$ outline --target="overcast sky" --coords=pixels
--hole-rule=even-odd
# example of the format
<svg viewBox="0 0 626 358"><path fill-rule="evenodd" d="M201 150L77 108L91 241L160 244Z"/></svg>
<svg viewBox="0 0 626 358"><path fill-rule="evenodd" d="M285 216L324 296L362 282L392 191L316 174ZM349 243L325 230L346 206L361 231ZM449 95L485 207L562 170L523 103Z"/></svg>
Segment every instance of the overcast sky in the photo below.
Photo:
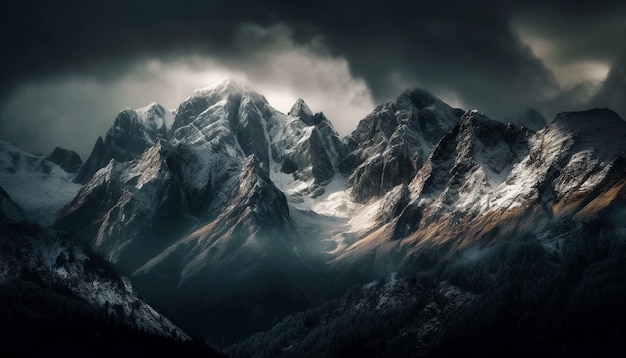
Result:
<svg viewBox="0 0 626 358"><path fill-rule="evenodd" d="M125 107L138 108L155 101L173 109L194 90L229 76L265 95L273 106L285 113L299 96L315 111L324 111L341 134L348 134L375 105L394 98L408 88L423 87L457 108L476 108L496 119L528 107L537 108L551 120L557 112L607 106L626 118L626 2L608 1L377 1L329 1L293 2L260 0L214 1L176 1L172 2L111 0L107 1L3 1L0 5L2 48L0 75L0 137L27 150L48 153L58 144L78 151L85 160L98 135L104 135L118 112Z"/></svg>

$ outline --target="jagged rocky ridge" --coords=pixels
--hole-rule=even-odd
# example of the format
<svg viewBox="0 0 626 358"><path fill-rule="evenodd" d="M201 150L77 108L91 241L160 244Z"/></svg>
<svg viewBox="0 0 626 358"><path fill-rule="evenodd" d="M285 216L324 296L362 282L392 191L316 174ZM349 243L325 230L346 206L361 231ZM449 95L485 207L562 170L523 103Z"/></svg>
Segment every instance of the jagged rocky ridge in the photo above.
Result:
<svg viewBox="0 0 626 358"><path fill-rule="evenodd" d="M56 223L56 227L72 231L80 239L115 264L124 272L129 274L168 246L173 238L182 234L180 227L185 223L186 206L180 182L171 172L167 162L167 155L172 151L157 141L154 146L145 152L138 160L120 163L112 159L107 166L97 172L89 182L81 188L74 200L65 207L62 216Z"/></svg>
<svg viewBox="0 0 626 358"><path fill-rule="evenodd" d="M157 103L153 103L146 107L136 110L128 108L121 111L115 119L113 126L108 131L104 140L99 136L89 157L73 178L76 183L84 184L89 181L95 172L109 163L113 159L119 162L135 159L154 144L157 138L167 138L167 130L171 124L173 114Z"/></svg>
<svg viewBox="0 0 626 358"><path fill-rule="evenodd" d="M356 130L348 137L347 142L349 153L341 163L342 172L349 177L348 185L352 187L352 196L358 202L366 202L370 199L384 194L398 184L407 184L415 175L433 148L442 136L451 130L458 121L462 111L452 108L428 92L421 90L414 90L403 94L395 101L378 106L375 110L359 123Z"/></svg>
<svg viewBox="0 0 626 358"><path fill-rule="evenodd" d="M146 292L160 290L154 301L203 337L211 337L214 342L222 344L241 338L242 325L245 321L247 332L267 326L267 322L291 312L302 310L320 301L316 294L324 285L319 276L305 265L306 254L298 256L297 248L302 246L297 240L290 217L285 195L274 186L260 160L253 153L244 162L239 176L237 193L217 218L199 227L133 273L134 281ZM176 287L159 286L157 281L178 282ZM218 325L209 325L205 322L222 322ZM250 307L264 307L260 311Z"/></svg>
<svg viewBox="0 0 626 358"><path fill-rule="evenodd" d="M626 134L626 123L611 110L595 110L559 114L553 123L536 132L493 121L476 111L467 111L458 125L441 139L406 190L391 190L382 201L388 209L394 203L408 203L401 209L396 209L397 216L390 215L383 208L375 225L361 232L358 243L334 260L338 271L353 270L366 264L381 268L390 267L397 268L423 264L424 254L443 259L454 252L468 247L533 235L540 239L562 220L586 221L602 215L609 215L622 205L626 189L626 146L618 139ZM373 259L371 254L374 249L378 253Z"/></svg>
<svg viewBox="0 0 626 358"><path fill-rule="evenodd" d="M549 250L558 250L551 233L564 219L580 222L602 215L609 215L623 204L625 147L617 138L624 132L624 122L608 109L562 114L553 122L535 132L541 119L531 112L522 113L510 124L500 123L479 112L454 109L423 90L405 92L397 101L381 105L363 120L351 135L342 139L322 113L315 114L299 99L286 116L272 108L261 95L228 79L213 86L195 92L173 112L160 111L148 121L142 119L148 110L123 110L104 140L97 141L94 151L78 173L93 173L76 197L65 208L55 227L69 230L131 276L143 293L192 331L221 344L231 343L287 314L317 304L352 285L383 277L394 271L430 267L472 247L533 236Z"/></svg>
<svg viewBox="0 0 626 358"><path fill-rule="evenodd" d="M112 158L96 172L64 210L55 226L72 232L128 274L142 287L145 294L196 333L219 340L232 340L241 337L241 322L249 322L244 331L265 327L276 317L311 305L326 297L325 290L318 290L321 274L312 270L306 243L297 238L285 196L270 179L275 173L301 184L299 195L312 196L333 177L343 148L340 138L324 116L303 111L287 116L271 108L264 97L230 80L226 80L211 87L194 92L177 110L170 127L153 136L133 110L125 110L118 116L104 143L112 143L110 152L125 154ZM224 312L238 312L231 333L227 327L209 327L206 319L217 319L225 323ZM264 302L268 312L253 317L246 296L257 295L257 302ZM144 153L137 149L137 131L143 145L155 141ZM167 277L167 285L158 288L151 282ZM97 158L102 151L99 140L90 158ZM213 297L214 287L222 285L222 297ZM283 302L272 311L269 307L273 300ZM228 271L233 274L231 282L222 282ZM120 130L129 121L133 130ZM206 306L206 300L213 300L217 304ZM87 169L93 162L88 160L83 167ZM314 124L308 124L308 115Z"/></svg>

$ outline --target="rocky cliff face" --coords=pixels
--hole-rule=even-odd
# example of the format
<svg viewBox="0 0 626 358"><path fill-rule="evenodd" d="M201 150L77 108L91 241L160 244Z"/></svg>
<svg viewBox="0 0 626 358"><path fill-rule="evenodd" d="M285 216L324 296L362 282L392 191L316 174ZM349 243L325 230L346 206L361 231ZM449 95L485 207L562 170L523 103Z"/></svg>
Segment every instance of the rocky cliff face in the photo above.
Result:
<svg viewBox="0 0 626 358"><path fill-rule="evenodd" d="M79 169L83 162L79 155L76 152L58 147L57 147L45 158L48 160L60 166L64 170L69 173L75 173Z"/></svg>
<svg viewBox="0 0 626 358"><path fill-rule="evenodd" d="M136 160L120 164L114 160L96 173L64 210L55 227L72 232L83 242L92 247L124 272L131 272L165 248L181 230L186 214L186 204L179 180L170 171L167 160L170 151L158 142Z"/></svg>
<svg viewBox="0 0 626 358"><path fill-rule="evenodd" d="M324 294L315 293L313 287L320 287L319 279L307 265L308 253L299 253L300 242L291 219L286 197L270 180L275 173L290 174L289 182L303 183L305 194L333 178L342 147L341 140L323 114L310 115L311 125L300 117L309 114L302 111L296 117L286 116L271 108L263 96L231 80L226 80L215 85L195 92L179 106L169 127L164 119L161 126L149 124L162 117L163 111L151 110L152 116L134 114L147 112L124 110L118 117L104 142L100 142L83 168L102 161L92 161L92 157L113 158L94 174L64 211L55 226L71 231L127 274L132 274L146 296L156 301L177 319L188 323L194 333L226 340L241 334L240 322L252 322L246 330L267 327L273 318L307 306ZM258 294L259 290L264 293L257 298L271 306L273 300L291 303L257 317L251 314L257 305L250 306L240 298ZM211 318L220 319L224 308L241 310L229 329L209 326L205 321ZM222 298L211 297L214 287L221 287L225 293ZM179 305L206 313L198 315L196 311L180 310ZM208 299L217 302L211 308L205 307ZM153 280L159 280L166 285L155 285ZM232 276L227 282L223 282L225 276ZM307 107L302 100L299 107Z"/></svg>
<svg viewBox="0 0 626 358"><path fill-rule="evenodd" d="M333 261L339 271L349 270L357 261L379 267L398 267L414 264L425 251L436 258L440 254L446 255L473 246L530 236L542 238L564 220L584 221L603 215L611 215L619 207L626 192L624 162L626 147L616 139L615 134L626 135L626 123L612 111L596 110L559 114L555 121L537 132L493 121L476 111L467 111L457 126L440 140L424 164L408 185L410 200L398 190L391 191L381 201L386 208L378 212L376 229L363 232L355 245ZM371 250L377 250L376 260L372 261ZM400 210L396 203L408 203ZM394 218L390 212L400 213ZM546 247L553 245L545 240Z"/></svg>
<svg viewBox="0 0 626 358"><path fill-rule="evenodd" d="M316 290L323 287L319 275L307 268L306 254L298 254L299 243L291 221L285 195L275 187L259 159L252 155L245 159L238 181L238 190L224 210L216 219L199 227L186 237L177 242L133 273L134 280L143 291L153 293L153 300L195 333L205 337L212 337L212 341L218 344L228 343L241 338L257 329L268 327L272 320L292 312L310 307ZM176 284L169 286L157 286L155 280ZM207 322L224 322L218 325L207 324ZM241 322L247 322L245 327L241 327ZM259 312L255 307L264 307Z"/></svg>
<svg viewBox="0 0 626 358"><path fill-rule="evenodd" d="M342 172L349 177L348 185L352 188L352 195L355 201L364 203L372 198L381 196L398 184L408 184L419 170L432 149L443 136L451 130L460 118L462 111L453 109L431 94L421 89L402 94L394 103L390 102L377 107L373 112L360 122L357 128L349 137L347 141L350 152L341 163Z"/></svg>
<svg viewBox="0 0 626 358"><path fill-rule="evenodd" d="M158 138L163 139L167 137L167 130L171 122L172 113L156 103L154 103L145 108L134 110L127 108L121 111L115 119L113 126L109 130L104 140L99 137L89 157L76 173L74 182L84 184L89 181L96 171L105 166L113 159L120 163L139 158L144 151L152 146Z"/></svg>
<svg viewBox="0 0 626 358"><path fill-rule="evenodd" d="M479 212L487 208L490 204L481 202L491 191L503 183L515 164L528 153L528 138L530 134L515 126L502 124L494 121L476 111L468 111L463 115L459 124L441 139L424 165L414 178L410 186L413 193L426 200L432 200L432 205L443 211L452 209Z"/></svg>

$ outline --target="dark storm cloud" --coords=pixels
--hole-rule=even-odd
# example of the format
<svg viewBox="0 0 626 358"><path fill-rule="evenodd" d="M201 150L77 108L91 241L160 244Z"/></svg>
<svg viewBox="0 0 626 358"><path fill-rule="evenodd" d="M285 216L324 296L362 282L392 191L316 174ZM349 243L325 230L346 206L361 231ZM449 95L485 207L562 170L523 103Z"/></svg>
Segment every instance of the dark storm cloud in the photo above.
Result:
<svg viewBox="0 0 626 358"><path fill-rule="evenodd" d="M218 60L203 56L180 56L175 61L155 59L140 61L119 69L118 76L104 79L87 76L71 76L21 83L7 98L0 110L0 139L7 140L26 150L42 153L50 152L56 145L63 145L77 151L84 157L88 155L97 136L105 134L117 112L124 107L139 108L156 101L168 108L174 109L196 89L202 88L221 80L227 76L263 94L274 107L286 113L298 97L303 97L314 111L323 110L333 121L337 130L344 135L353 130L357 122L374 108L370 93L363 80L352 78L346 60L322 56L308 49L294 45L290 39L291 32L283 26L275 26L268 28L248 25L241 28L233 47L246 47L250 44L266 43L263 48L249 53L245 60L229 61Z"/></svg>
<svg viewBox="0 0 626 358"><path fill-rule="evenodd" d="M617 111L622 117L626 118L626 45L623 36L626 32L626 3L617 1L576 2L566 1L553 1L540 4L541 11L532 2L520 3L514 10L514 20L522 31L541 40L549 46L543 59L545 63L549 63L564 76L577 77L576 70L582 69L575 64L586 63L604 64L609 72L601 83L575 83L572 88L567 88L556 95L546 106L557 111L586 109L593 107L606 107Z"/></svg>
<svg viewBox="0 0 626 358"><path fill-rule="evenodd" d="M287 60L292 53L338 64L344 59L353 77L364 81L376 102L393 98L407 87L420 86L448 99L456 99L459 105L477 108L496 118L528 106L540 107L548 117L570 105L583 103L618 106L623 102L610 98L625 85L619 79L619 64L625 53L622 36L626 31L625 5L601 1L426 1L332 1L290 2L269 0L209 1L181 1L175 2L110 0L106 2L67 1L5 1L0 4L0 26L3 50L0 69L0 99L18 91L24 92L22 85L78 77L94 79L94 88L128 75L148 60L176 63L180 57L202 56L247 73L246 78L261 81L281 76L280 67L269 64L279 53L285 64L285 76L292 77L291 88L301 92L308 86L323 86L323 82L298 73L296 62ZM567 71L589 61L613 70L597 95L590 94L598 85L580 83L579 75ZM13 117L29 117L20 109L12 108ZM542 53L535 45L538 38L544 46ZM304 71L315 67L310 63Z"/></svg>
<svg viewBox="0 0 626 358"><path fill-rule="evenodd" d="M72 73L83 70L103 76L114 75L117 67L138 56L164 56L185 52L208 52L238 59L252 49L233 49L232 45L240 25L249 23L265 26L283 22L294 28L298 39L306 42L313 37L322 36L329 50L348 59L355 73L365 77L378 98L394 90L389 76L395 72L412 80L429 84L439 75L444 84L460 76L461 81L485 75L485 83L505 76L513 80L525 76L529 87L550 85L550 79L539 61L530 54L511 29L510 22L518 13L531 27L554 36L568 46L562 52L565 56L589 49L576 44L591 43L599 56L621 45L621 36L606 36L606 32L624 29L623 5L607 5L587 2L559 1L552 2L504 1L469 2L465 1L338 1L287 2L281 1L191 1L173 2L112 0L104 2L64 1L56 2L42 1L2 2L2 43L9 51L2 61L9 65L2 68L5 85L28 76L34 76L64 71Z"/></svg>
<svg viewBox="0 0 626 358"><path fill-rule="evenodd" d="M590 105L596 107L603 107L613 109L625 119L626 119L626 56L620 61L616 62L611 69L605 81L602 85L600 89L590 101Z"/></svg>
<svg viewBox="0 0 626 358"><path fill-rule="evenodd" d="M608 61L612 63L625 55L626 46L622 36L626 31L626 3L618 1L596 1L592 2L553 1L540 3L522 2L513 9L514 19L520 21L522 26L529 32L546 38L559 45L554 54L560 61L566 62L582 58L588 58Z"/></svg>
<svg viewBox="0 0 626 358"><path fill-rule="evenodd" d="M500 112L515 102L525 102L555 85L550 74L514 34L508 23L507 9L495 2L481 6L468 2L447 2L409 3L392 1L371 3L361 7L346 7L333 18L325 15L325 8L310 9L315 18L324 18L319 31L324 34L330 48L338 54L346 56L355 74L364 77L378 100L388 99L398 94L399 87L404 83L415 84L437 92L456 91L468 105L488 108L493 112ZM354 9L358 9L357 16L349 16Z"/></svg>
<svg viewBox="0 0 626 358"><path fill-rule="evenodd" d="M82 71L99 76L115 75L119 67L140 56L171 56L180 52L203 53L220 56L226 60L239 61L255 49L232 48L240 25L249 23L265 26L282 22L294 29L295 39L309 45L313 39L320 38L331 54L347 58L354 74L365 79L377 100L388 99L397 95L402 84L417 84L435 91L452 90L459 91L464 100L475 106L491 105L497 111L503 111L508 103L519 103L531 100L544 89L554 85L549 73L516 37L509 25L508 9L498 1L480 3L461 1L431 1L427 2L383 1L370 2L344 1L287 2L279 1L203 1L168 3L145 1L109 1L94 5L88 2L45 2L35 5L25 2L3 5L3 41L11 50L11 57L3 59L9 64L2 69L6 86L25 77ZM493 99L493 94L512 92L507 98ZM264 47L264 42L257 42L254 47Z"/></svg>

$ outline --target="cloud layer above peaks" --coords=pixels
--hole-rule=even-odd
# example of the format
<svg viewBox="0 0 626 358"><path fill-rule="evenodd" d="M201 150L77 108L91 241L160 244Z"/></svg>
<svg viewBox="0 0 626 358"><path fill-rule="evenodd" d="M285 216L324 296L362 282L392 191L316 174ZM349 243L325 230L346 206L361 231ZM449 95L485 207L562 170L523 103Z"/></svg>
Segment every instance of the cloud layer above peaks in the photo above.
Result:
<svg viewBox="0 0 626 358"><path fill-rule="evenodd" d="M36 145L42 138L37 129L43 122L57 130L48 141L60 144L68 127L83 126L90 143L104 133L121 107L140 107L154 100L171 107L183 100L196 87L203 87L226 75L246 82L284 112L295 98L303 97L315 111L324 111L344 135L376 104L394 98L405 89L418 86L427 89L453 105L478 109L497 119L526 107L536 107L550 118L558 111L586 109L590 106L610 107L625 117L626 107L619 95L625 89L626 50L621 37L626 31L626 4L604 1L591 2L573 1L430 1L426 2L388 1L340 1L290 2L264 0L163 2L114 0L104 3L71 1L2 3L0 7L3 47L0 93L0 126L2 138L34 150L45 150L52 143ZM84 153L88 144L76 142L75 147Z"/></svg>

